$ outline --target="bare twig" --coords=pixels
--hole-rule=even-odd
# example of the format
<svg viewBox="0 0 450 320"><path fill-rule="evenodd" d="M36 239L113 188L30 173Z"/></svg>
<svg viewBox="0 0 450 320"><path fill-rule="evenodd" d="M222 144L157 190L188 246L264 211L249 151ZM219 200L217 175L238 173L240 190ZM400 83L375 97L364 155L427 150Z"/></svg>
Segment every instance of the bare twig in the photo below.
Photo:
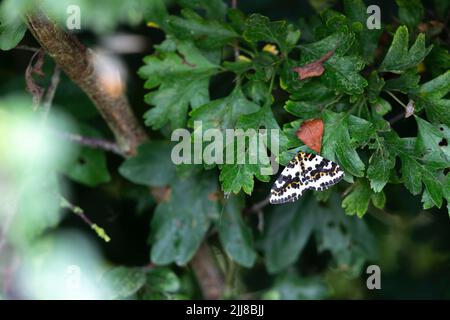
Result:
<svg viewBox="0 0 450 320"><path fill-rule="evenodd" d="M25 45L19 45L14 48L16 49L23 50L25 51L36 52L40 50L40 48L33 47Z"/></svg>
<svg viewBox="0 0 450 320"><path fill-rule="evenodd" d="M401 112L401 113L396 115L390 119L388 120L391 126L397 122L405 118L405 112Z"/></svg>
<svg viewBox="0 0 450 320"><path fill-rule="evenodd" d="M35 9L34 11L26 15L29 30L49 55L53 58L55 62L69 77L76 84L89 96L113 132L120 147L124 153L132 155L136 152L137 146L147 138L146 134L137 120L131 109L128 100L123 92L116 94L112 94L102 86L102 81L100 81L105 75L99 73L98 60L95 59L95 54L78 41L76 37L60 28L57 24L50 20L44 12L39 9Z"/></svg>
<svg viewBox="0 0 450 320"><path fill-rule="evenodd" d="M54 70L49 87L48 86L44 99L43 104L43 108L44 116L43 114L44 121L46 120L50 111L55 93L59 83L60 79L60 70L58 66L55 66Z"/></svg>
<svg viewBox="0 0 450 320"><path fill-rule="evenodd" d="M195 272L201 288L205 299L212 300L219 299L222 295L225 289L225 281L223 275L217 267L216 262L212 253L206 242L204 242L200 247L192 260L190 264Z"/></svg>
<svg viewBox="0 0 450 320"><path fill-rule="evenodd" d="M66 139L84 146L90 147L96 149L100 149L117 154L121 156L124 156L123 152L120 149L118 145L114 142L109 141L97 138L86 137L76 134L66 132L58 131L53 131L58 137Z"/></svg>
<svg viewBox="0 0 450 320"><path fill-rule="evenodd" d="M61 196L59 196L60 198L60 207L68 209L72 212L77 215L96 232L97 235L106 242L108 242L111 240L110 238L106 233L103 228L100 227L96 224L91 221L85 214L83 209L70 203L68 200Z"/></svg>
<svg viewBox="0 0 450 320"><path fill-rule="evenodd" d="M253 213L257 213L261 212L263 208L270 204L270 196L269 196L258 202L253 205L247 210L245 211L249 214Z"/></svg>
<svg viewBox="0 0 450 320"><path fill-rule="evenodd" d="M44 75L42 68L44 61L45 54L44 50L40 49L33 54L26 69L25 73L26 89L31 93L33 100L33 110L37 110L40 104L42 97L44 93L44 88L40 86L34 81L33 76L35 74L42 76Z"/></svg>

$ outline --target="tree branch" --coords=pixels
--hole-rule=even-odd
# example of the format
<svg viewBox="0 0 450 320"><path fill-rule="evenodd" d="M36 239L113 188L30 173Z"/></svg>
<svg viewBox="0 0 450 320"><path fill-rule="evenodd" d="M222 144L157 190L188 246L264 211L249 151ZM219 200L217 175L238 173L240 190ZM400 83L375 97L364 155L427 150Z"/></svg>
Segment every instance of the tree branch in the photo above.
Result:
<svg viewBox="0 0 450 320"><path fill-rule="evenodd" d="M114 134L117 141L120 147L125 154L135 154L137 146L146 139L146 135L132 111L128 101L124 93L114 94L104 88L101 79L102 75L99 70L98 63L93 52L80 43L76 37L64 31L55 23L48 18L41 10L38 9L26 15L26 19L28 24L28 28L47 53L68 76L75 83L90 97Z"/></svg>

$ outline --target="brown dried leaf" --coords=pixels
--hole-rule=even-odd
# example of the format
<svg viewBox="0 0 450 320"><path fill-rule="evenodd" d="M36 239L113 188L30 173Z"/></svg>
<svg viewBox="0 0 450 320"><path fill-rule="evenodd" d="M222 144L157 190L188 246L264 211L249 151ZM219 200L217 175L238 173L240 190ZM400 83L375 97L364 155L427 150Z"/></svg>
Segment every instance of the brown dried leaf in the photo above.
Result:
<svg viewBox="0 0 450 320"><path fill-rule="evenodd" d="M33 74L36 74L40 76L44 76L42 68L44 62L45 52L42 48L35 52L30 60L25 72L26 87L28 91L32 94L33 100L33 108L35 111L38 107L44 93L44 88L35 83L33 78Z"/></svg>
<svg viewBox="0 0 450 320"><path fill-rule="evenodd" d="M320 119L312 119L303 122L299 128L296 133L297 137L311 149L315 151L320 155L322 139L324 127L323 121Z"/></svg>
<svg viewBox="0 0 450 320"><path fill-rule="evenodd" d="M319 59L303 66L294 68L293 71L297 72L299 76L299 80L303 80L304 79L313 77L317 77L323 74L324 70L323 63L329 59L334 53L334 49L323 56Z"/></svg>

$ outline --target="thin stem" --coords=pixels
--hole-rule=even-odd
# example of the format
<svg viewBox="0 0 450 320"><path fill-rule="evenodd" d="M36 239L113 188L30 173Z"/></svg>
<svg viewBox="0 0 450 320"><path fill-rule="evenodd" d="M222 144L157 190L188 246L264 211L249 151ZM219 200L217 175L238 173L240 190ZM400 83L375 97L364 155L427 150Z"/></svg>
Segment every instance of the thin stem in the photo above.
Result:
<svg viewBox="0 0 450 320"><path fill-rule="evenodd" d="M388 94L402 106L406 109L406 105L399 99L390 91L386 91Z"/></svg>
<svg viewBox="0 0 450 320"><path fill-rule="evenodd" d="M106 242L109 242L111 239L106 233L103 228L100 227L96 224L91 221L85 214L83 209L69 202L67 199L60 195L60 207L68 209L72 212L77 215L96 232L98 236Z"/></svg>
<svg viewBox="0 0 450 320"><path fill-rule="evenodd" d="M403 112L401 113L396 115L390 119L388 120L391 126L397 122L405 118L405 114L407 113Z"/></svg>
<svg viewBox="0 0 450 320"><path fill-rule="evenodd" d="M33 47L25 45L19 45L15 47L15 49L27 51L34 52L36 52L40 50L40 48Z"/></svg>
<svg viewBox="0 0 450 320"><path fill-rule="evenodd" d="M97 138L86 137L76 134L60 131L55 131L54 132L58 137L66 139L79 144L85 146L96 149L101 149L105 151L111 152L121 156L125 156L117 144L113 142Z"/></svg>
<svg viewBox="0 0 450 320"><path fill-rule="evenodd" d="M60 79L60 70L59 68L56 64L54 70L51 80L51 81L44 98L43 107L44 111L43 120L45 122L47 118L51 108L55 93L59 83Z"/></svg>
<svg viewBox="0 0 450 320"><path fill-rule="evenodd" d="M257 213L261 212L263 208L270 204L270 195L259 202L256 203L247 210L247 213L251 214L252 213Z"/></svg>

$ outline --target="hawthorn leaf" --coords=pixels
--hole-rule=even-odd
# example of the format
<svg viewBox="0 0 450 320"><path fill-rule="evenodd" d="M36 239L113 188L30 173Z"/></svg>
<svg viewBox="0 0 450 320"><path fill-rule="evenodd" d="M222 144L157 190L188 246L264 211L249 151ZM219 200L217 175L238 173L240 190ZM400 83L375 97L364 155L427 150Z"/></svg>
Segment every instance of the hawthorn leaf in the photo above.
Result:
<svg viewBox="0 0 450 320"><path fill-rule="evenodd" d="M3 19L3 17L0 17L0 50L10 50L17 46L17 45L23 38L27 29L26 25L22 20L18 19L14 21L6 21L10 19Z"/></svg>
<svg viewBox="0 0 450 320"><path fill-rule="evenodd" d="M416 102L416 109L424 109L430 121L438 123L441 122L450 127L450 114L448 111L450 108L450 99L446 99L444 98L450 90L450 70L443 74L423 84L418 88L410 93Z"/></svg>
<svg viewBox="0 0 450 320"><path fill-rule="evenodd" d="M210 171L198 174L194 173L178 178L176 182L171 187L171 195L169 200L158 204L151 223L151 234L150 238L151 248L151 258L152 262L158 265L165 265L174 262L178 265L185 265L192 257L199 247L209 227L211 220L218 217L218 210L217 201L210 197L211 194L217 192L217 185L216 180Z"/></svg>
<svg viewBox="0 0 450 320"><path fill-rule="evenodd" d="M125 160L119 168L119 173L126 178L134 183L148 186L161 187L168 185L176 178L176 168L171 159L172 144L166 141L149 141L139 146L137 154L134 156Z"/></svg>
<svg viewBox="0 0 450 320"><path fill-rule="evenodd" d="M242 218L241 212L244 207L244 199L240 196L232 195L227 199L223 213L218 222L218 230L220 242L228 255L239 264L248 268L252 267L256 258L256 253L253 246L252 231L246 224Z"/></svg>
<svg viewBox="0 0 450 320"><path fill-rule="evenodd" d="M217 20L207 20L202 17L190 9L183 9L181 12L182 17L176 16L171 16L168 18L169 32L175 35L178 39L195 41L193 42L201 48L208 49L216 49L225 45L238 37L238 34L229 26Z"/></svg>
<svg viewBox="0 0 450 320"><path fill-rule="evenodd" d="M61 169L63 173L73 180L91 187L93 187L103 183L109 182L111 179L110 175L108 171L106 159L104 151L87 147L79 146L64 165ZM98 131L91 127L83 125L78 128L78 133L82 136L93 138L97 138L101 137Z"/></svg>
<svg viewBox="0 0 450 320"><path fill-rule="evenodd" d="M275 295L284 300L315 300L328 298L331 294L331 290L325 281L318 277L303 278L291 273L284 273L277 277L274 287L266 295Z"/></svg>
<svg viewBox="0 0 450 320"><path fill-rule="evenodd" d="M314 43L303 45L300 48L302 52L301 63L309 63L321 58L330 51L335 50L335 53L328 60L324 62L325 71L321 77L326 85L330 88L332 88L341 93L345 93L350 95L361 94L368 83L359 73L364 67L364 62L359 56L350 56L344 55L353 43L355 35L338 32L331 35Z"/></svg>
<svg viewBox="0 0 450 320"><path fill-rule="evenodd" d="M378 40L381 34L382 30L380 29L368 29L366 26L367 20L368 18L367 7L362 0L344 0L344 10L349 20L353 23L357 22L361 23L363 27L359 30L355 30L356 39L358 43L358 50L361 54L363 58L366 62L372 62L374 58L376 48L378 47Z"/></svg>
<svg viewBox="0 0 450 320"><path fill-rule="evenodd" d="M431 50L432 46L427 48L425 42L425 34L420 34L418 35L413 45L408 50L409 34L406 26L400 26L395 33L393 40L384 59L379 67L379 71L396 73L400 74L422 62Z"/></svg>
<svg viewBox="0 0 450 320"><path fill-rule="evenodd" d="M144 114L145 123L155 129L159 129L169 123L171 130L185 126L189 107L195 108L209 101L209 78L217 71L218 66L210 62L202 54L195 46L188 42L179 42L177 45L178 54L174 52L167 53L161 58L154 56L145 57L145 64L139 71L141 77L148 79L144 86L149 89L159 86L159 88L149 93L145 97L145 101L154 107Z"/></svg>
<svg viewBox="0 0 450 320"><path fill-rule="evenodd" d="M379 76L377 72L376 71L372 71L369 77L368 81L367 92L367 96L370 103L375 103L379 97L379 95L385 84L385 82L383 78Z"/></svg>
<svg viewBox="0 0 450 320"><path fill-rule="evenodd" d="M391 132L385 140L390 152L399 156L401 160L401 168L403 181L407 189L414 195L419 194L422 190L422 181L432 201L439 208L442 204L442 198L445 194L447 186L443 183L439 173L439 170L432 166L427 165L423 160L418 157L417 150L417 138L399 138L395 133Z"/></svg>
<svg viewBox="0 0 450 320"><path fill-rule="evenodd" d="M202 129L204 130L212 128L216 128L222 130L235 128L237 122L240 116L258 111L260 107L245 97L240 87L236 86L230 95L224 98L211 101L201 106L190 112L189 126L193 127L195 121L202 121Z"/></svg>
<svg viewBox="0 0 450 320"><path fill-rule="evenodd" d="M382 190L389 180L390 174L395 165L395 159L385 148L381 148L374 152L369 161L367 172L367 177L370 181L370 185L373 191L377 193Z"/></svg>
<svg viewBox="0 0 450 320"><path fill-rule="evenodd" d="M291 95L284 107L285 110L295 116L303 119L314 118L328 106L330 105L339 98L333 90L329 89L318 79L313 79L306 83L302 88Z"/></svg>
<svg viewBox="0 0 450 320"><path fill-rule="evenodd" d="M398 91L404 93L408 93L412 89L417 88L420 80L420 76L417 72L417 68L412 68L407 70L398 77L396 78L387 80L383 89L387 91Z"/></svg>
<svg viewBox="0 0 450 320"><path fill-rule="evenodd" d="M265 223L267 227L265 228L261 245L265 254L265 261L267 269L269 273L276 273L281 271L296 261L300 255L313 231L315 218L318 209L317 204L310 193L305 195L295 202L272 207L272 209L267 215Z"/></svg>
<svg viewBox="0 0 450 320"><path fill-rule="evenodd" d="M324 123L324 131L322 147L322 156L333 161L338 160L338 162L346 172L358 177L362 177L365 166L355 149L351 144L349 129L349 118L347 113L336 113L329 111L325 111L322 118Z"/></svg>
<svg viewBox="0 0 450 320"><path fill-rule="evenodd" d="M385 195L379 195L382 191L378 193L374 192L369 185L368 181L364 179L358 179L353 186L352 191L346 196L342 202L342 207L348 215L356 215L360 218L362 218L368 210L369 204L371 201L378 207L384 206L385 202Z"/></svg>
<svg viewBox="0 0 450 320"><path fill-rule="evenodd" d="M363 219L359 219L346 215L341 207L341 202L337 194L334 192L327 202L325 207L317 211L316 220L316 224L314 234L319 252L329 251L332 255L337 268L346 270L346 274L351 277L355 277L359 276L367 260L377 259L378 255L377 241Z"/></svg>
<svg viewBox="0 0 450 320"><path fill-rule="evenodd" d="M206 17L211 19L222 20L224 19L227 11L227 7L225 3L221 0L176 0L180 5L186 8L195 9L204 9L206 12Z"/></svg>
<svg viewBox="0 0 450 320"><path fill-rule="evenodd" d="M143 287L146 281L145 273L142 268L132 267L122 267L116 267L112 269L107 271L102 277L101 281L107 288L107 294L109 299L123 299L128 298L134 295L137 291Z"/></svg>
<svg viewBox="0 0 450 320"><path fill-rule="evenodd" d="M283 20L281 21L272 21L268 18L259 14L252 14L247 18L243 35L244 39L250 42L254 42L263 41L277 44L283 54L287 55L287 54L296 44L300 36L300 31L290 24Z"/></svg>

